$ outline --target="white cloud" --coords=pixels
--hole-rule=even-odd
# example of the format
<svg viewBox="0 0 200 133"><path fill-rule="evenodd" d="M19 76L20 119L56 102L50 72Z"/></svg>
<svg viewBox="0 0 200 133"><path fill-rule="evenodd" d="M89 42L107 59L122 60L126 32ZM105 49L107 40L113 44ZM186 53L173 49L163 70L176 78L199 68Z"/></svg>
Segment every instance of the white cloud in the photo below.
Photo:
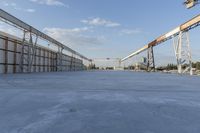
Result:
<svg viewBox="0 0 200 133"><path fill-rule="evenodd" d="M113 27L117 27L121 25L122 24L116 23L118 22L113 22L109 20L107 20L100 18L96 17L98 18L89 19L85 20L82 20L81 22L89 25L98 26Z"/></svg>
<svg viewBox="0 0 200 133"><path fill-rule="evenodd" d="M123 29L120 34L121 35L133 35L141 33L142 31L138 29Z"/></svg>
<svg viewBox="0 0 200 133"><path fill-rule="evenodd" d="M97 45L102 44L105 38L103 37L93 37L84 35L81 33L89 32L91 28L85 27L82 28L65 29L59 28L44 28L44 30L43 31L50 36L63 43L73 48L76 48L76 46L80 46Z"/></svg>
<svg viewBox="0 0 200 133"><path fill-rule="evenodd" d="M0 21L0 31L3 32L10 34L17 37L22 37L22 31L21 31L18 29L12 26Z"/></svg>
<svg viewBox="0 0 200 133"><path fill-rule="evenodd" d="M15 7L14 9L20 11L31 13L33 13L37 10L33 9L24 9L19 7Z"/></svg>
<svg viewBox="0 0 200 133"><path fill-rule="evenodd" d="M1 5L5 6L9 7L7 6L13 7L17 7L17 4L13 2L3 1L1 1Z"/></svg>
<svg viewBox="0 0 200 133"><path fill-rule="evenodd" d="M24 10L31 13L35 12L35 9L26 9Z"/></svg>
<svg viewBox="0 0 200 133"><path fill-rule="evenodd" d="M32 13L35 12L35 9L28 9L19 7L16 3L12 2L5 1L1 1L0 4L2 4L2 5L7 7L11 7L16 10L21 11Z"/></svg>
<svg viewBox="0 0 200 133"><path fill-rule="evenodd" d="M31 2L35 2L39 4L41 4L53 6L68 6L62 2L58 0L30 0Z"/></svg>

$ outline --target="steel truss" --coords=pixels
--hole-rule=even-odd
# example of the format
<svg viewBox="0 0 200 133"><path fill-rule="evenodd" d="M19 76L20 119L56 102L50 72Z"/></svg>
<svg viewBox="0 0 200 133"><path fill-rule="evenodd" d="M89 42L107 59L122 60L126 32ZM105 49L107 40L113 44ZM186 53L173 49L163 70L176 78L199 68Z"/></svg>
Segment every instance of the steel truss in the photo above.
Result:
<svg viewBox="0 0 200 133"><path fill-rule="evenodd" d="M147 53L147 71L149 72L154 71L155 73L155 64L154 57L153 46L152 46L148 48Z"/></svg>
<svg viewBox="0 0 200 133"><path fill-rule="evenodd" d="M200 14L198 15L186 22L182 24L170 31L158 37L154 40L144 46L138 50L132 53L121 60L123 62L147 50L149 50L149 47L154 46L160 45L162 43L170 39L177 37L176 44L174 41L175 51L179 72L180 73L185 73L189 71L191 75L192 73L192 63L190 46L189 37L187 32L192 29L197 28L195 27L200 26Z"/></svg>
<svg viewBox="0 0 200 133"><path fill-rule="evenodd" d="M32 72L32 68L34 61L35 63L36 50L36 46L38 38L38 36L36 36L34 42L33 40L33 36L31 32L25 31L24 31L23 35L22 44L20 58L21 58L19 68L21 73L22 72L28 72L28 73Z"/></svg>
<svg viewBox="0 0 200 133"><path fill-rule="evenodd" d="M57 46L58 50L57 55L56 67L57 71L62 71L62 66L63 50L67 51L78 57L82 58L84 60L91 61L88 58L75 51L63 44L54 39L38 30L35 28L22 21L1 9L0 10L0 19L6 23L11 25L19 29L24 31L24 35L23 35L21 52L20 57L21 59L19 63L19 71L22 72L36 72L36 67L32 70L32 68L34 64L36 65L36 46L38 39L41 39L46 41L56 46ZM73 56L72 58L72 62L74 62L73 60Z"/></svg>
<svg viewBox="0 0 200 133"><path fill-rule="evenodd" d="M173 38L173 43L175 54L177 61L177 66L179 75L180 74L190 73L190 75L193 75L192 68L192 60L190 44L189 35L188 31L181 31L178 36Z"/></svg>

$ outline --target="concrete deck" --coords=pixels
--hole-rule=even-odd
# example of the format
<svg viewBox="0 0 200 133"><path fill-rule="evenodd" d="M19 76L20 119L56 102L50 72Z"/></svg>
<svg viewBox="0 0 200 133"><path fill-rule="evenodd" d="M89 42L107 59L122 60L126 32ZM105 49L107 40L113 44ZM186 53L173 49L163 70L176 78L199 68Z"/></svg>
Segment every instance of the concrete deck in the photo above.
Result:
<svg viewBox="0 0 200 133"><path fill-rule="evenodd" d="M181 76L155 73L143 73L112 71L107 72L97 71L95 72L83 72L49 73L26 74L6 75L0 75L0 133L200 133L200 77Z"/></svg>

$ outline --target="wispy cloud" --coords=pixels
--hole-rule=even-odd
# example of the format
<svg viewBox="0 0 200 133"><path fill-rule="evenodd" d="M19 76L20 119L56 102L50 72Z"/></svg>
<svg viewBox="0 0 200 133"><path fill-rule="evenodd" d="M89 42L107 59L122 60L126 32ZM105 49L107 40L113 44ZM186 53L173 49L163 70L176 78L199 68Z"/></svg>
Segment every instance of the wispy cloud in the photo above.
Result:
<svg viewBox="0 0 200 133"><path fill-rule="evenodd" d="M119 23L104 19L100 18L96 17L98 18L89 19L81 20L82 23L95 26L99 26L112 27L117 27L121 25L120 23L119 25Z"/></svg>
<svg viewBox="0 0 200 133"><path fill-rule="evenodd" d="M24 11L32 13L35 12L35 9L27 9Z"/></svg>
<svg viewBox="0 0 200 133"><path fill-rule="evenodd" d="M0 31L3 32L10 34L17 37L22 37L22 31L10 25L0 21Z"/></svg>
<svg viewBox="0 0 200 133"><path fill-rule="evenodd" d="M33 13L37 10L30 8L23 8L19 7L16 3L12 2L5 1L1 1L0 4L2 4L2 5L7 7L11 7L16 10L26 12Z"/></svg>
<svg viewBox="0 0 200 133"><path fill-rule="evenodd" d="M34 2L40 4L52 6L67 6L68 8L68 5L67 5L62 2L58 0L31 0L29 1Z"/></svg>
<svg viewBox="0 0 200 133"><path fill-rule="evenodd" d="M77 34L87 31L89 31L89 28L87 27L81 27L83 28L78 28L68 29L54 28L44 28L44 31L49 31L47 32L52 34L53 33L57 33L58 30L61 34L62 33Z"/></svg>
<svg viewBox="0 0 200 133"><path fill-rule="evenodd" d="M44 28L44 30L43 31L50 36L56 39L69 46L73 48L76 48L76 46L89 46L102 44L102 42L106 39L103 37L93 37L84 35L81 33L85 33L90 31L90 28L86 27L81 27L83 28L64 29L60 28Z"/></svg>
<svg viewBox="0 0 200 133"><path fill-rule="evenodd" d="M143 32L139 29L123 29L122 31L121 29L120 35L133 35L138 34Z"/></svg>
<svg viewBox="0 0 200 133"><path fill-rule="evenodd" d="M3 1L1 2L3 6L9 6L16 7L16 3L12 2Z"/></svg>

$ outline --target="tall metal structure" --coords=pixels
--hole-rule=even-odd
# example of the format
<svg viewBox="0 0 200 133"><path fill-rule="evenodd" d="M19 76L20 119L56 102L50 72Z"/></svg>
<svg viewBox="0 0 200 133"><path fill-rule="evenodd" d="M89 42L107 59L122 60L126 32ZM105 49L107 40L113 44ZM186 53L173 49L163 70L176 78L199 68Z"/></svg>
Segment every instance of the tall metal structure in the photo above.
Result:
<svg viewBox="0 0 200 133"><path fill-rule="evenodd" d="M132 53L121 60L121 62L123 62L128 59L141 53L147 50L152 47L154 47L168 40L173 38L178 37L178 41L174 41L175 51L177 60L178 72L181 74L188 72L189 71L191 75L192 73L192 64L191 66L192 60L190 46L190 44L188 32L192 29L200 25L200 15L197 16L186 22L176 28L165 34L157 38L140 49ZM152 54L153 56L153 50L149 53L148 51L148 55ZM155 63L154 64L155 66ZM185 68L187 69L184 69Z"/></svg>
<svg viewBox="0 0 200 133"><path fill-rule="evenodd" d="M177 37L176 36L173 40L174 49L176 58L177 59L177 63L178 73L185 73L189 71L191 76L192 74L193 76L192 67L192 59L190 46L189 35L188 31L183 31L185 32L180 32L180 33Z"/></svg>
<svg viewBox="0 0 200 133"><path fill-rule="evenodd" d="M31 72L32 66L33 65L35 52L36 52L35 47L39 38L45 40L51 44L52 44L58 47L58 50L57 59L58 57L57 68L59 72L62 68L62 54L63 50L69 51L70 52L74 55L78 56L82 59L86 60L90 62L91 60L86 57L75 51L63 44L54 39L38 30L15 17L1 9L0 10L0 18L4 21L10 24L12 24L21 29L25 32L24 33L22 41L22 48L20 66L20 71L23 72ZM33 36L35 36L35 40L33 40Z"/></svg>
<svg viewBox="0 0 200 133"><path fill-rule="evenodd" d="M24 30L22 42L22 45L20 57L21 58L19 66L20 72L31 72L33 63L34 63L35 59L34 57L36 53L36 46L38 38L38 36L36 36L35 40L33 40L33 36L32 33Z"/></svg>
<svg viewBox="0 0 200 133"><path fill-rule="evenodd" d="M147 70L148 72L155 71L155 63L154 59L153 46L152 46L148 48L147 53Z"/></svg>

